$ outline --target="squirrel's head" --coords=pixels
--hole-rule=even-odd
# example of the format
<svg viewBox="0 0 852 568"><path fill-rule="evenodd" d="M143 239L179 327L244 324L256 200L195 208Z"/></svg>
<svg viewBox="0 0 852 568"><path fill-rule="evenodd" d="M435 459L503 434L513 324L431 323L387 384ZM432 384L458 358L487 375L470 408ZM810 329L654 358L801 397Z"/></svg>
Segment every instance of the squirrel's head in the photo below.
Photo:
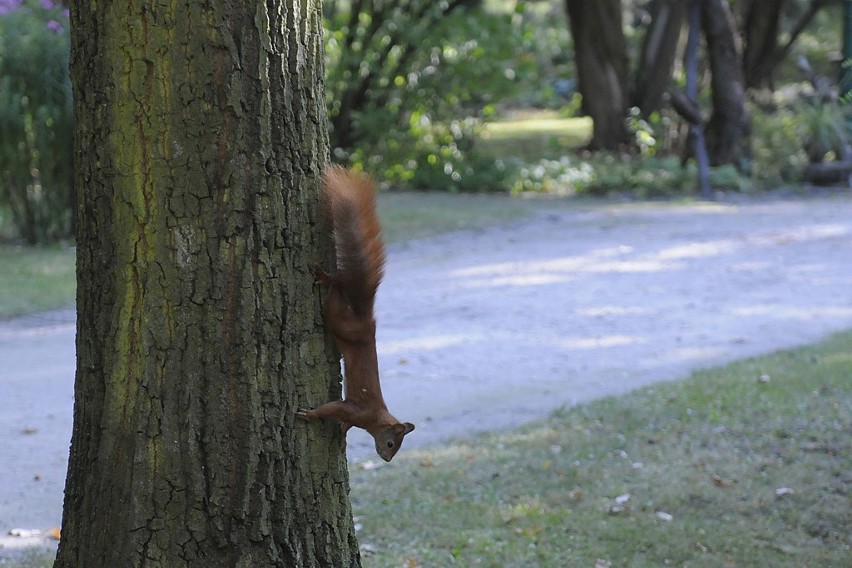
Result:
<svg viewBox="0 0 852 568"><path fill-rule="evenodd" d="M399 423L387 426L372 434L374 438L377 453L385 462L390 462L396 454L401 446L405 435L413 431L416 427L411 423Z"/></svg>

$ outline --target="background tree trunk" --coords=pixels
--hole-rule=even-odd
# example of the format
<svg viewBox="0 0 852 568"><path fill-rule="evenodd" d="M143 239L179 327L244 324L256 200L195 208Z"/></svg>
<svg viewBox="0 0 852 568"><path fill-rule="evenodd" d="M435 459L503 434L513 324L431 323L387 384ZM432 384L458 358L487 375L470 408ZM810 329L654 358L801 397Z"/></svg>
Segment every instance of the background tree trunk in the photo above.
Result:
<svg viewBox="0 0 852 568"><path fill-rule="evenodd" d="M317 204L320 172L327 152L320 8L317 0L247 2L161 3L115 0L72 3L72 70L76 118L75 157L78 194L78 316L74 422L61 541L55 565L60 567L217 566L357 566L359 561L348 498L348 478L338 425L295 423L295 409L339 397L339 368L321 324L318 292L308 267L332 253Z"/></svg>
<svg viewBox="0 0 852 568"><path fill-rule="evenodd" d="M674 65L677 53L677 48L686 14L688 3L682 0L656 0L651 7L651 21L644 37L641 54L637 70L634 92L632 98L632 105L639 108L643 116L648 116L661 108L664 94L671 85Z"/></svg>
<svg viewBox="0 0 852 568"><path fill-rule="evenodd" d="M750 120L745 107L743 74L740 53L740 42L727 0L704 0L702 4L702 24L705 35L710 60L713 113L707 125L706 140L711 165L734 164L742 167L750 155L749 141L750 131Z"/></svg>
<svg viewBox="0 0 852 568"><path fill-rule="evenodd" d="M839 4L841 0L809 0L807 7L799 6L801 13L795 15L795 20L782 26L786 12L795 12L789 9L792 5L785 0L768 1L764 0L743 0L738 3L744 45L743 66L747 88L759 88L766 87L773 88L774 74L779 65L789 54L794 43L810 24L819 11L833 4ZM782 36L782 27L787 31L783 43L779 42ZM788 13L787 18L793 20L793 16Z"/></svg>
<svg viewBox="0 0 852 568"><path fill-rule="evenodd" d="M741 3L743 39L743 69L747 88L772 87L773 74L777 65L778 45L778 40L782 10L786 0L777 0L773 2L769 2L758 0L746 0Z"/></svg>
<svg viewBox="0 0 852 568"><path fill-rule="evenodd" d="M627 90L628 58L622 24L621 0L565 0L571 34L573 38L579 91L582 97L583 110L593 119L593 136L589 145L590 149L618 150L630 141L625 123L629 99Z"/></svg>

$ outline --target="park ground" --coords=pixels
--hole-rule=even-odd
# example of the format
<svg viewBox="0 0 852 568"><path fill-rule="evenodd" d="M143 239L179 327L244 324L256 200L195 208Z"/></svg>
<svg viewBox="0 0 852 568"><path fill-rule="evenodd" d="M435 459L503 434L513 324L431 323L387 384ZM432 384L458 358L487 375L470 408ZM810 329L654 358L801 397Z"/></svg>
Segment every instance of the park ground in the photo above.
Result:
<svg viewBox="0 0 852 568"><path fill-rule="evenodd" d="M820 198L763 198L711 203L580 203L555 200L503 201L497 196L458 196L482 216L448 233L392 243L386 277L377 303L381 368L389 406L396 415L419 426L393 465L377 469L364 439L350 433L354 503L367 566L487 565L560 566L563 558L577 558L577 565L637 565L835 566L849 551L848 526L850 403L848 341L741 365L716 376L701 373L687 383L660 385L701 369L817 341L852 324L852 199L841 193ZM3 372L2 427L7 439L0 510L0 529L58 527L70 429L73 373L73 311L6 321L0 327ZM450 195L386 195L383 214L436 207ZM765 556L754 556L750 544L756 537ZM15 545L4 535L0 559ZM666 533L681 544L661 549ZM465 529L456 525L462 511L470 511ZM587 402L644 388L626 397ZM516 429L556 412L547 422ZM748 537L723 546L727 535ZM392 487L393 499L377 493ZM796 520L806 510L813 521Z"/></svg>

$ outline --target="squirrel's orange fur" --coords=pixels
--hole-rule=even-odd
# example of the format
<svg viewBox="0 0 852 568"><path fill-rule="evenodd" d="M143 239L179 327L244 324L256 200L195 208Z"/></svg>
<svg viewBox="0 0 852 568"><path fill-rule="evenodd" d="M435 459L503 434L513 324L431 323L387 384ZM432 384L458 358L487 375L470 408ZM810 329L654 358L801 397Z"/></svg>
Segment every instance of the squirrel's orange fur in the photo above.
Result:
<svg viewBox="0 0 852 568"><path fill-rule="evenodd" d="M368 431L374 437L377 453L386 461L390 461L400 448L405 435L414 430L414 424L402 423L390 414L383 399L379 378L375 336L374 302L377 289L382 279L385 260L385 252L380 232L381 228L376 212L376 195L373 183L366 175L355 173L338 166L330 166L325 170L323 178L323 195L326 212L332 226L336 255L336 268L331 274L317 267L314 272L318 281L329 286L324 306L325 325L332 334L344 360L344 400L326 403L312 410L300 409L297 415L304 419L335 418L341 422L344 438L349 428L356 426Z"/></svg>

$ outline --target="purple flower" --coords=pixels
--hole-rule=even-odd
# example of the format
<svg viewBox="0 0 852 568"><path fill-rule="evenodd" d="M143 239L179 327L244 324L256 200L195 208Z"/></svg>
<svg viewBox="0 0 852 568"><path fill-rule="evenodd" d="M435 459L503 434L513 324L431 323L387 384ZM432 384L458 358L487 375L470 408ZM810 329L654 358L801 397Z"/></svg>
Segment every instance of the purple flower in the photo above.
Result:
<svg viewBox="0 0 852 568"><path fill-rule="evenodd" d="M61 33L64 29L62 25L58 21L54 20L51 20L47 22L46 26L48 30L58 33Z"/></svg>
<svg viewBox="0 0 852 568"><path fill-rule="evenodd" d="M47 10L51 10L55 7L54 2L51 0L41 0L40 3L43 9Z"/></svg>
<svg viewBox="0 0 852 568"><path fill-rule="evenodd" d="M23 0L0 0L0 15L7 14L18 9L22 5Z"/></svg>

